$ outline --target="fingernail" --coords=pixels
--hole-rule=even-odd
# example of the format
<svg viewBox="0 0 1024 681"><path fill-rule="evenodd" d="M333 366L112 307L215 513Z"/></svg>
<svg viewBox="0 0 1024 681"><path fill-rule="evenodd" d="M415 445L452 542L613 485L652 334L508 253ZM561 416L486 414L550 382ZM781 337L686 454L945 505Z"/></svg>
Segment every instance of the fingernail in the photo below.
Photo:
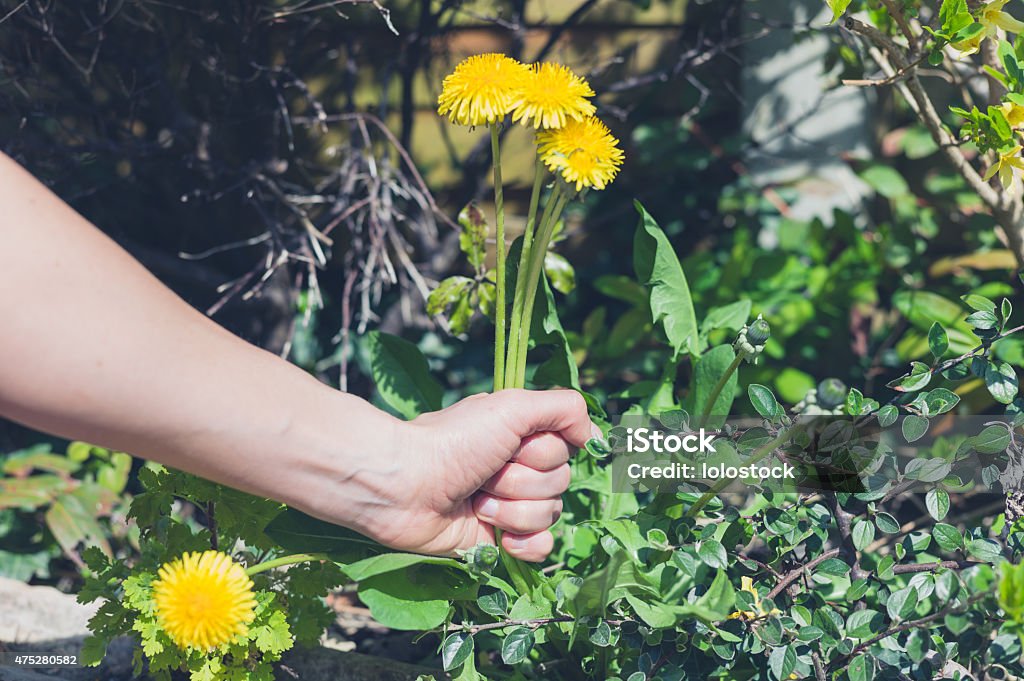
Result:
<svg viewBox="0 0 1024 681"><path fill-rule="evenodd" d="M591 436L596 439L603 440L604 436L602 431L596 424L592 423L591 426Z"/></svg>
<svg viewBox="0 0 1024 681"><path fill-rule="evenodd" d="M484 502L479 505L477 515L493 519L497 514L499 503L494 497L487 497Z"/></svg>

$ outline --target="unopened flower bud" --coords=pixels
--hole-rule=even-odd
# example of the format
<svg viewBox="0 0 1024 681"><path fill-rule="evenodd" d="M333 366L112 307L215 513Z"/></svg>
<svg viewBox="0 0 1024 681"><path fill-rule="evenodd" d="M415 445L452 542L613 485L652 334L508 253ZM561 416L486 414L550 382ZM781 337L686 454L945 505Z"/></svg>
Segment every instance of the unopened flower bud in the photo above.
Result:
<svg viewBox="0 0 1024 681"><path fill-rule="evenodd" d="M754 345L763 345L770 337L771 331L768 322L760 316L749 326L747 333L747 339Z"/></svg>
<svg viewBox="0 0 1024 681"><path fill-rule="evenodd" d="M818 405L827 410L837 407L845 402L848 390L846 385L838 379L832 378L821 380L817 388Z"/></svg>

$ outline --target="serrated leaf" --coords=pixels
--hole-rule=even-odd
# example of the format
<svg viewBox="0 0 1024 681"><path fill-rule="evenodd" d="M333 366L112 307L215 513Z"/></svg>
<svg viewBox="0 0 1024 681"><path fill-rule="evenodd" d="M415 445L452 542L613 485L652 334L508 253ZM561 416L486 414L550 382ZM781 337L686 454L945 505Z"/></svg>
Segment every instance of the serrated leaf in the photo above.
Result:
<svg viewBox="0 0 1024 681"><path fill-rule="evenodd" d="M698 329L689 286L681 264L668 238L654 220L637 201L635 205L641 217L634 238L633 261L638 281L649 289L649 306L654 323L662 327L676 356L686 352L698 352Z"/></svg>

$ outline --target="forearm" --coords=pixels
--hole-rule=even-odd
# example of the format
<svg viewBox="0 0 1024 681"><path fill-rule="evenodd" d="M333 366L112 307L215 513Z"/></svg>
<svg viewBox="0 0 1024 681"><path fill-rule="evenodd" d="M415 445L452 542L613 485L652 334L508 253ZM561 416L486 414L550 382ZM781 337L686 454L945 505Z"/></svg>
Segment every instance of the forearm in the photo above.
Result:
<svg viewBox="0 0 1024 681"><path fill-rule="evenodd" d="M4 254L0 274L0 413L39 429L127 451L259 494L281 497L280 489L305 494L318 493L311 487L329 450L336 457L352 457L354 469L360 456L372 456L373 447L382 448L399 422L357 398L331 390L292 365L233 336L183 302L117 246L6 157L0 156L0 253Z"/></svg>

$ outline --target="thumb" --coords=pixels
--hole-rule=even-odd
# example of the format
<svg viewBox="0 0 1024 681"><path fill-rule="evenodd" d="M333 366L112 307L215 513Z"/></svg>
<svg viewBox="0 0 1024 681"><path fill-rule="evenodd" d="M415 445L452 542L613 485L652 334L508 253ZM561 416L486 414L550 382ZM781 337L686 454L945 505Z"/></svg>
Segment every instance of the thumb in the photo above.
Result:
<svg viewBox="0 0 1024 681"><path fill-rule="evenodd" d="M598 436L599 432L589 418L586 402L579 392L572 390L529 391L521 389L507 389L495 393L492 398L500 410L507 415L509 425L520 439L539 432L558 432L567 442L576 447L583 447L590 438Z"/></svg>

